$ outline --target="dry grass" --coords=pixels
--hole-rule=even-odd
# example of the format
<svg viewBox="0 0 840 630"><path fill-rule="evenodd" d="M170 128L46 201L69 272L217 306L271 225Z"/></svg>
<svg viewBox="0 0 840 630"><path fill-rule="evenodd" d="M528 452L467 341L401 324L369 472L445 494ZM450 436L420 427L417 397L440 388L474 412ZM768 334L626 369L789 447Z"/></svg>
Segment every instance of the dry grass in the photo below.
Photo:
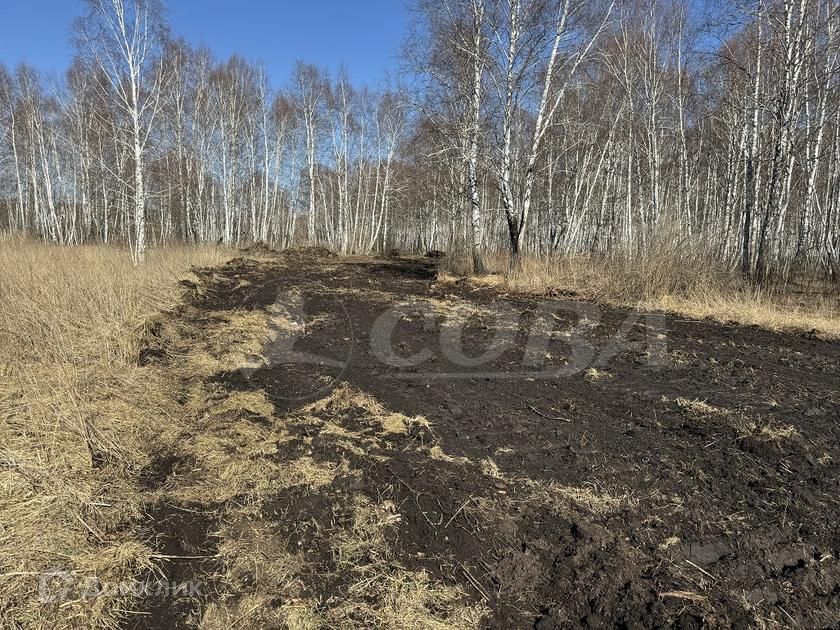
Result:
<svg viewBox="0 0 840 630"><path fill-rule="evenodd" d="M232 586L254 581L256 585L254 591L225 604L210 603L202 616L201 627L205 630L227 630L234 627L284 627L284 622L295 620L285 626L291 628L319 628L321 625L308 625L304 619L309 607L300 604L303 585L297 576L306 561L298 554L289 553L285 540L276 534L276 528L260 518L259 509L252 506L243 508L237 518L225 526L221 533L223 541L218 551L226 569L225 577ZM279 606L275 605L278 593L284 593L283 603Z"/></svg>
<svg viewBox="0 0 840 630"><path fill-rule="evenodd" d="M331 392L329 396L304 407L301 411L306 414L339 418L344 414L355 409L363 412L365 421L377 424L385 433L398 434L404 434L414 427L422 427L428 429L430 425L428 420L420 416L410 417L389 410L373 397L346 384L340 384Z"/></svg>
<svg viewBox="0 0 840 630"><path fill-rule="evenodd" d="M186 322L167 320L161 322L163 329L162 336L166 344L178 343L178 339L187 338L180 358L183 362L185 371L195 377L207 377L217 373L245 368L255 370L264 366L266 361L264 356L267 346L281 334L279 330L268 328L273 316L264 311L235 310L222 312L211 312L203 316L209 320L203 328L203 333L199 339L189 339L190 331L182 329ZM189 321L190 326L195 324Z"/></svg>
<svg viewBox="0 0 840 630"><path fill-rule="evenodd" d="M340 382L330 394L289 414L267 417L259 424L232 419L206 425L206 430L183 443L182 453L196 459L209 474L168 493L178 501L226 501L219 554L223 562L223 591L233 595L208 605L199 624L203 630L227 629L232 627L343 628L431 628L460 630L479 627L487 611L482 604L470 604L462 591L435 580L422 571L411 571L400 565L393 547L401 517L398 506L387 500L377 502L361 493L330 493L328 487L336 478L361 477L366 473L356 460L368 461L383 457L373 452L385 450L385 441L396 440L405 448L413 447L407 433L429 429L428 420L392 412L373 396ZM292 504L276 504L276 498L283 490L329 498L333 515L340 514L342 525L319 521L301 552L290 550L286 536L278 534L278 519L287 527L307 527ZM346 595L326 605L303 587L314 577L347 581ZM353 453L355 464L343 458L340 464L314 462L305 449L283 457L286 442L302 436L309 450ZM331 556L334 568L327 574L307 556L313 547ZM244 401L239 407L257 408L262 392L254 392L255 401ZM243 583L253 584L246 595L237 594Z"/></svg>
<svg viewBox="0 0 840 630"><path fill-rule="evenodd" d="M0 605L5 623L25 628L114 628L128 603L125 597L102 597L87 602L78 600L47 605L39 601L39 573L52 569L72 570L78 578L97 576L109 584L134 579L153 564L150 550L134 538L131 527L141 511L136 473L149 461L149 444L181 421L171 395L174 384L155 368L138 366L137 357L147 321L157 312L176 304L182 289L177 282L189 276L189 266L219 264L227 255L215 249L172 249L151 251L146 265L134 268L126 251L104 246L60 248L2 236L0 247L0 438Z"/></svg>
<svg viewBox="0 0 840 630"><path fill-rule="evenodd" d="M236 419L221 417L206 425L202 431L180 441L177 454L197 462L197 470L190 479L182 479L176 488L166 490L166 498L178 503L218 505L239 497L258 502L286 488L301 485L313 490L329 485L341 470L338 465L317 462L308 456L298 457L291 466L277 457L278 451L288 439L281 426L270 428L259 425L244 418Z"/></svg>
<svg viewBox="0 0 840 630"><path fill-rule="evenodd" d="M754 418L735 411L714 406L705 401L687 399L680 397L673 401L679 408L690 413L703 417L723 419L739 433L740 437L753 436L770 441L779 442L796 439L801 436L799 430L791 425L779 425L764 418ZM670 402L665 397L662 402Z"/></svg>
<svg viewBox="0 0 840 630"><path fill-rule="evenodd" d="M609 373L598 369L591 367L585 371L584 376L585 380L592 382L596 382L606 378L610 377Z"/></svg>
<svg viewBox="0 0 840 630"><path fill-rule="evenodd" d="M445 299L431 298L413 300L411 305L423 313L432 313L436 316L443 318L445 325L462 325L472 319L481 321L498 319L498 309L491 309L453 295L447 295ZM513 326L515 322L498 321L499 325Z"/></svg>
<svg viewBox="0 0 840 630"><path fill-rule="evenodd" d="M729 412L709 404L705 401L696 400L692 400L680 397L674 400L678 407L703 415L714 415L718 414L725 415Z"/></svg>
<svg viewBox="0 0 840 630"><path fill-rule="evenodd" d="M713 264L704 252L670 244L653 245L644 256L633 259L588 257L583 256L543 259L525 257L517 273L510 273L508 257L501 255L488 255L486 263L491 274L470 280L478 285L499 287L505 290L557 295L574 295L620 306L670 312L693 318L754 325L776 331L813 334L827 340L840 340L840 296L835 287L785 284L767 288L757 288L744 284L736 274ZM439 279L451 282L465 273L464 261L447 259Z"/></svg>
<svg viewBox="0 0 840 630"><path fill-rule="evenodd" d="M585 486L581 487L565 486L552 482L545 485L545 490L551 499L556 502L565 503L570 501L577 506L597 514L606 514L620 511L623 509L634 508L638 506L638 501L626 493L622 494L600 491L594 487Z"/></svg>

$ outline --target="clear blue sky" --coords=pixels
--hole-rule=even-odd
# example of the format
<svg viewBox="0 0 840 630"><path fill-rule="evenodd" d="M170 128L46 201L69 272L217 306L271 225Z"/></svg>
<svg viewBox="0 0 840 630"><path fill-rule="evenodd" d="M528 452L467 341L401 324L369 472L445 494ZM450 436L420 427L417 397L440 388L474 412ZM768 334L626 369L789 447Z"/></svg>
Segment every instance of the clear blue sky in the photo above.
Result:
<svg viewBox="0 0 840 630"><path fill-rule="evenodd" d="M408 17L403 0L167 0L170 30L193 44L205 43L221 58L237 53L252 61L263 62L276 86L287 81L295 61L299 59L335 70L342 64L346 65L354 82L376 84L394 64L396 53L405 33ZM82 0L0 0L0 61L10 68L24 60L44 71L60 74L67 67L72 51L69 41L71 20L82 12Z"/></svg>

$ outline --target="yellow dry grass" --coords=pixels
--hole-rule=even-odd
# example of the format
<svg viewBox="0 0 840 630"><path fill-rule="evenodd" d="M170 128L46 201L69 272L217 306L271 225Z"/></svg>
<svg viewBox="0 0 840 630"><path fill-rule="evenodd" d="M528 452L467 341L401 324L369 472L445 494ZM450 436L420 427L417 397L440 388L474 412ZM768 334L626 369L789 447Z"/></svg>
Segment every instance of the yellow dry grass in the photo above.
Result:
<svg viewBox="0 0 840 630"><path fill-rule="evenodd" d="M561 513L565 513L571 508L597 515L613 514L625 510L638 508L639 500L623 489L603 487L593 482L577 486L566 485L553 481L536 480L529 478L524 478L519 481L529 490L532 498L535 502L542 503Z"/></svg>
<svg viewBox="0 0 840 630"><path fill-rule="evenodd" d="M342 413L355 409L361 410L365 415L365 420L379 425L384 432L395 434L405 434L414 426L427 428L431 425L428 420L420 416L410 417L389 410L373 397L366 393L345 384L340 384L328 396L305 407L301 411L306 414L323 415L330 417L341 417Z"/></svg>
<svg viewBox="0 0 840 630"><path fill-rule="evenodd" d="M590 382L596 382L609 377L609 373L602 370L599 370L593 367L590 367L585 371L584 376L585 379Z"/></svg>
<svg viewBox="0 0 840 630"><path fill-rule="evenodd" d="M779 425L764 418L753 418L731 410L717 407L704 401L679 397L674 402L679 408L700 416L721 418L738 431L741 436L754 436L777 442L794 439L801 435L798 429L791 425ZM668 398L664 398L662 402L668 402Z"/></svg>
<svg viewBox="0 0 840 630"><path fill-rule="evenodd" d="M450 463L455 463L463 465L470 464L470 460L465 457L454 457L446 453L438 444L428 449L428 454L431 459Z"/></svg>
<svg viewBox="0 0 840 630"><path fill-rule="evenodd" d="M826 340L840 340L840 310L836 299L820 296L813 296L803 303L783 295L767 295L754 291L710 292L693 298L669 295L643 304L646 308L676 313L695 319L710 319L724 323L733 322L757 326L778 332L809 333Z"/></svg>
<svg viewBox="0 0 840 630"><path fill-rule="evenodd" d="M130 525L139 517L140 505L136 474L149 460L149 445L180 422L180 413L172 401L173 383L153 367L138 367L138 354L146 323L153 314L176 304L182 290L177 282L190 276L190 266L220 264L228 255L220 250L177 248L151 251L146 265L134 267L127 252L108 246L60 248L5 236L0 242L0 460L0 604L5 625L30 628L115 628L129 600L120 596L44 604L39 598L39 575L54 568L73 572L76 579L97 577L109 584L134 579L153 564L150 550L134 538Z"/></svg>
<svg viewBox="0 0 840 630"><path fill-rule="evenodd" d="M193 377L207 377L217 373L246 368L257 370L265 364L263 355L267 345L281 333L276 329L268 328L273 319L266 311L235 310L222 312L211 312L202 315L206 320L202 334L199 338L190 338L190 331L184 329L185 322L164 317L158 318L157 322L162 328L160 335L168 346L173 343L183 346L176 350L182 370ZM188 322L188 326L194 326L196 322Z"/></svg>
<svg viewBox="0 0 840 630"><path fill-rule="evenodd" d="M689 410L702 415L713 415L718 414L725 415L729 412L709 404L705 401L687 399L681 397L674 400L678 407Z"/></svg>
<svg viewBox="0 0 840 630"><path fill-rule="evenodd" d="M361 493L335 494L328 491L335 478L363 477L363 468L344 459L338 464L314 461L305 449L290 458L281 456L286 445L303 425L311 435L303 440L314 451L348 452L365 461L383 457L370 451L383 451L385 439L409 439L404 435L415 427L429 428L425 418L394 413L372 396L346 384L338 384L329 395L286 415L270 417L260 424L235 420L208 424L203 432L184 441L181 452L195 458L211 474L167 493L178 501L227 501L218 554L225 567L220 577L231 596L209 604L199 624L203 630L237 627L338 628L366 627L375 628L416 627L461 630L479 627L487 611L482 604L470 604L462 591L436 581L422 571L407 570L398 563L393 548L401 516L397 505L389 501L376 502ZM293 514L283 514L284 507L265 508L284 489L307 495L331 497L333 513L346 514L346 525L318 535L312 544L331 555L335 569L349 580L345 597L326 607L303 588L315 570L304 553L291 550L272 519L285 519L285 525L296 525ZM263 392L247 393L247 407L257 407ZM246 595L240 596L237 591L243 583L253 584ZM207 412L215 415L219 406L214 404ZM330 527L330 523L319 523L317 528Z"/></svg>
<svg viewBox="0 0 840 630"><path fill-rule="evenodd" d="M462 324L471 319L493 319L498 314L494 310L463 299L453 295L449 295L442 299L435 298L417 299L411 304L422 312L430 312L444 319L447 325ZM497 322L501 324L506 324L510 326L516 322Z"/></svg>
<svg viewBox="0 0 840 630"><path fill-rule="evenodd" d="M647 254L631 259L578 256L547 258L524 257L518 271L511 273L508 257L491 253L485 262L491 274L469 279L475 285L496 287L509 291L543 294L571 294L624 307L670 312L691 318L753 325L779 332L810 333L827 340L840 340L840 293L836 288L813 283L802 286L791 283L759 288L746 284L734 272L716 267L704 253L687 247L660 244L653 245ZM458 259L446 261L438 279L443 282L456 282L456 276L465 274L465 265Z"/></svg>
<svg viewBox="0 0 840 630"><path fill-rule="evenodd" d="M552 482L545 485L545 493L555 502L565 503L570 501L577 506L597 514L606 514L638 506L638 501L629 495L600 490L593 486L566 486Z"/></svg>

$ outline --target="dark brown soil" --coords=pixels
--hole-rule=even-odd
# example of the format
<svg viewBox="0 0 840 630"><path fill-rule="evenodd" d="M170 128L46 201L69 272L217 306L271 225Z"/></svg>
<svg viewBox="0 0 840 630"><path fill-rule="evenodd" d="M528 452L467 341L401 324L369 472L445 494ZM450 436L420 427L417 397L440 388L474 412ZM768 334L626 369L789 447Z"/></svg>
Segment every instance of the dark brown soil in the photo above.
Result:
<svg viewBox="0 0 840 630"><path fill-rule="evenodd" d="M295 551L304 550L311 570L304 579L306 594L327 607L345 596L352 577L336 567L321 541L347 525L342 510L351 494L390 500L400 509L392 561L458 587L489 606L489 628L743 628L767 625L830 629L840 622L840 344L664 315L649 316L590 304L551 301L462 284L437 284L434 259L342 260L311 253L284 253L277 262L240 259L204 277L208 290L192 294L192 305L205 310L267 309L289 292L301 296L306 317L329 316L294 340L294 352L322 358L321 362L278 361L255 371L217 375L218 384L231 389L264 389L280 414L291 412L323 394L324 383L344 381L376 398L390 410L428 419L433 428L411 431L413 442L440 447L451 459L440 460L381 436L375 457L359 456L316 434L308 448L316 459L350 462L365 474L339 479L320 495L294 489L280 491L263 509ZM476 314L461 319L462 335L428 306L404 306L406 317L394 322L389 348L401 358L429 350L422 364L401 368L387 365L371 345L382 339L383 314L398 304L428 299L471 306ZM494 339L496 311L513 318L513 342L490 361L468 367L453 361L452 340L459 340L466 357L482 356ZM176 461L162 460L148 483L162 483ZM206 539L184 545L183 537L171 550L213 550ZM166 611L169 626L180 618L178 609ZM530 339L540 359L524 357ZM285 448L280 457L294 461L294 448ZM353 428L352 413L341 420Z"/></svg>
<svg viewBox="0 0 840 630"><path fill-rule="evenodd" d="M210 597L213 589L212 579L217 569L215 560L216 542L209 534L217 527L220 506L182 505L160 503L149 509L147 517L156 550L162 556L158 571L145 577L144 582L148 585L147 595L141 603L144 613L131 618L126 626L131 630L150 630L162 628L174 628L197 613ZM201 583L196 582L200 575Z"/></svg>

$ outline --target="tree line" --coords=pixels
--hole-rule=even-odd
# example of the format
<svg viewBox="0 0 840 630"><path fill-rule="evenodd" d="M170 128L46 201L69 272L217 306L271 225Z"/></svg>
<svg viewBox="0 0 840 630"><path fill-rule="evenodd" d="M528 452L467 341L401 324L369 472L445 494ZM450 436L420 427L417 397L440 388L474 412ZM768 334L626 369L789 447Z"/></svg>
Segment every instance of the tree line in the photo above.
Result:
<svg viewBox="0 0 840 630"><path fill-rule="evenodd" d="M640 257L662 242L693 249L759 283L806 269L837 279L840 266L840 0L410 0L410 32L403 46L397 84L383 89L354 85L345 70L335 73L301 62L279 90L260 66L238 57L222 60L171 35L159 0L86 0L86 12L74 25L75 59L62 80L49 82L32 67L0 68L0 227L61 243L121 240L142 260L147 242L321 244L343 252L441 249L468 253L477 272L487 251L508 250L515 265L520 255L584 255Z"/></svg>
<svg viewBox="0 0 840 630"><path fill-rule="evenodd" d="M0 66L0 226L60 243L124 241L130 245L138 261L143 258L148 238L157 243L173 240L230 245L260 241L285 247L302 238L348 252L368 252L388 241L386 217L396 197L395 178L397 146L407 131L408 110L397 91L354 87L343 70L334 77L313 65L298 63L286 89L274 90L263 68L236 56L220 61L205 47L194 48L167 32L162 5L153 0L89 0L86 14L73 25L77 55L62 82L49 84L34 68L21 64L13 73Z"/></svg>

